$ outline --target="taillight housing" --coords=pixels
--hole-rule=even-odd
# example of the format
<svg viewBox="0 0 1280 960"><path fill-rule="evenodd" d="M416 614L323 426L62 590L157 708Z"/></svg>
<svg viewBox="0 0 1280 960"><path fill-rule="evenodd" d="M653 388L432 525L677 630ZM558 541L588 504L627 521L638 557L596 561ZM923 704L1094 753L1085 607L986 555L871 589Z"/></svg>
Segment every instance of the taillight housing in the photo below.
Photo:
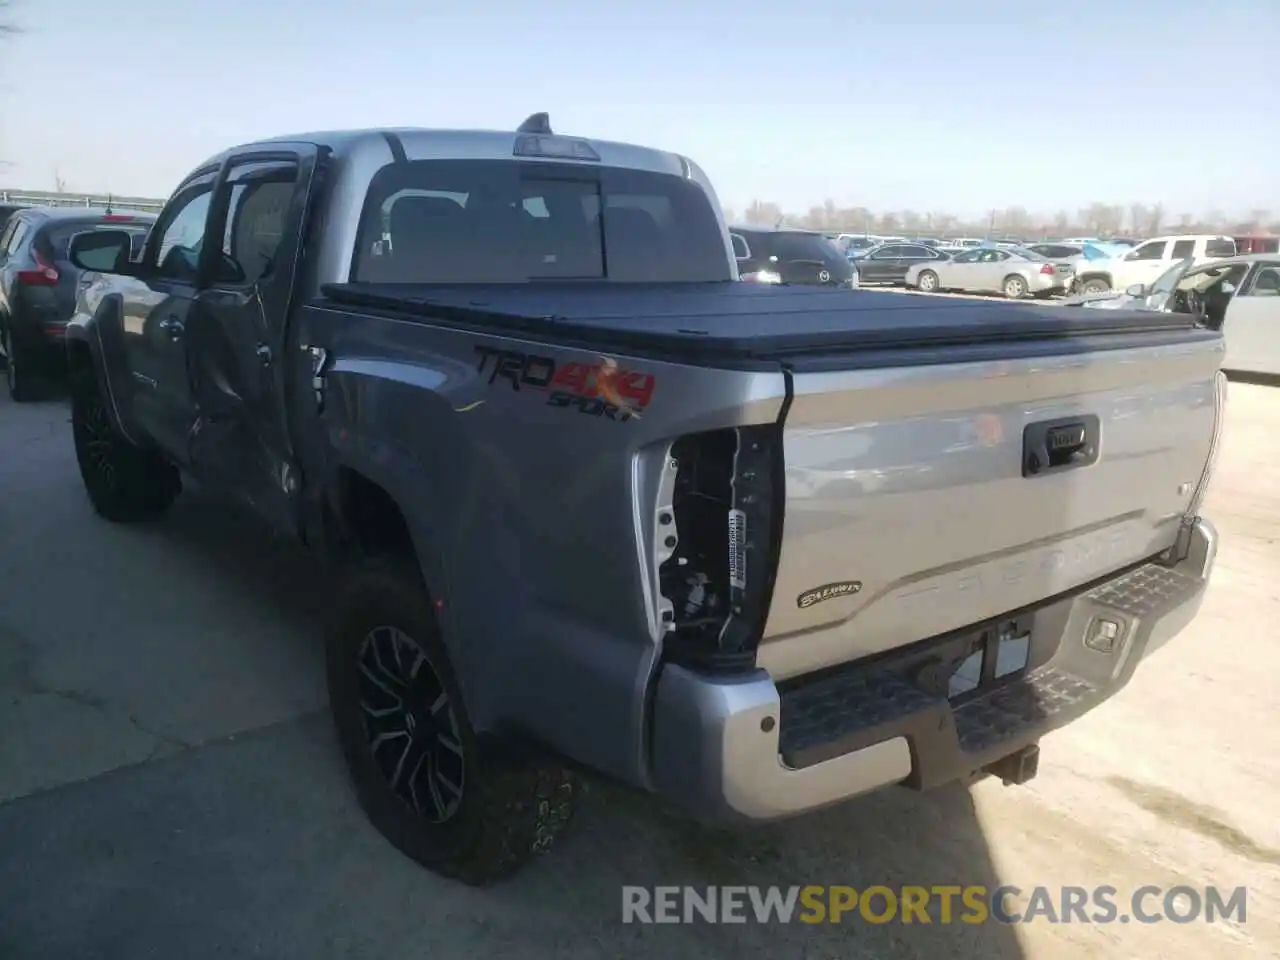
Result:
<svg viewBox="0 0 1280 960"><path fill-rule="evenodd" d="M780 543L784 498L781 426L772 424L726 429L684 436L672 444L666 466L667 476L657 518L658 568L664 659L700 670L719 672L752 670L769 610Z"/></svg>
<svg viewBox="0 0 1280 960"><path fill-rule="evenodd" d="M1054 266L1050 264L1044 264L1040 269L1040 274L1050 276L1056 273Z"/></svg>
<svg viewBox="0 0 1280 960"><path fill-rule="evenodd" d="M32 252L36 265L34 269L17 271L15 276L18 283L27 286L53 286L59 281L59 273L54 265L50 262L38 250Z"/></svg>

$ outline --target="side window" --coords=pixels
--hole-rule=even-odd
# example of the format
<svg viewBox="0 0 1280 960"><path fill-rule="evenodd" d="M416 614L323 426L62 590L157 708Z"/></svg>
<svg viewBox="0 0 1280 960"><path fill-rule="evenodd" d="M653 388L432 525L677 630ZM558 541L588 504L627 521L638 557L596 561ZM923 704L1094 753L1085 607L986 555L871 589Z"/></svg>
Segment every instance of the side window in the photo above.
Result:
<svg viewBox="0 0 1280 960"><path fill-rule="evenodd" d="M276 162L264 163L247 162L233 166L228 177L229 197L221 249L224 256L220 259L216 283L251 285L264 278L275 267L298 177L297 164Z"/></svg>
<svg viewBox="0 0 1280 960"><path fill-rule="evenodd" d="M4 256L8 257L16 254L31 231L30 225L26 220L14 219L8 232L8 239L3 249Z"/></svg>
<svg viewBox="0 0 1280 960"><path fill-rule="evenodd" d="M976 262L978 258L978 254L974 251L970 250L956 256L952 258L952 262L959 263L971 263Z"/></svg>
<svg viewBox="0 0 1280 960"><path fill-rule="evenodd" d="M740 259L748 259L750 256L750 250L746 241L740 234L732 233L731 238L735 258Z"/></svg>
<svg viewBox="0 0 1280 960"><path fill-rule="evenodd" d="M1218 258L1235 256L1237 252L1235 241L1229 238L1210 238L1206 243L1206 256L1211 257Z"/></svg>
<svg viewBox="0 0 1280 960"><path fill-rule="evenodd" d="M0 233L0 258L8 257L8 245L20 222L16 218L10 220Z"/></svg>
<svg viewBox="0 0 1280 960"><path fill-rule="evenodd" d="M212 181L191 187L186 193L176 196L172 208L166 211L163 219L157 224L158 236L155 260L157 277L194 283L198 275L198 263L212 198Z"/></svg>
<svg viewBox="0 0 1280 960"><path fill-rule="evenodd" d="M1164 251L1167 245L1167 241L1160 240L1146 243L1141 245L1125 256L1124 259L1133 261L1138 260L1158 260L1163 259Z"/></svg>
<svg viewBox="0 0 1280 960"><path fill-rule="evenodd" d="M1260 269L1249 290L1243 295L1263 297L1280 297L1280 267L1274 266L1265 266Z"/></svg>
<svg viewBox="0 0 1280 960"><path fill-rule="evenodd" d="M871 259L894 259L905 256L904 248L900 246L886 246L873 254Z"/></svg>
<svg viewBox="0 0 1280 960"><path fill-rule="evenodd" d="M936 256L931 248L921 245L914 245L903 248L902 256L915 259L932 259Z"/></svg>
<svg viewBox="0 0 1280 960"><path fill-rule="evenodd" d="M1179 240L1174 243L1171 257L1176 260L1180 260L1194 255L1195 240Z"/></svg>

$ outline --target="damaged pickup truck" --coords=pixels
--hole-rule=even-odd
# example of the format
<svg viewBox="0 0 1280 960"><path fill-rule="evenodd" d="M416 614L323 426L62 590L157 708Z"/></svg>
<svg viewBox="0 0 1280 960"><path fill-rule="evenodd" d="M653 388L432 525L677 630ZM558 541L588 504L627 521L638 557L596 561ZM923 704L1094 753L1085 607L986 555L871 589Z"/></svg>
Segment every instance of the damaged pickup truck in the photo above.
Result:
<svg viewBox="0 0 1280 960"><path fill-rule="evenodd" d="M675 153L553 134L544 114L509 132L402 130L305 135L238 146L202 164L176 189L136 261L127 234L98 231L75 239L72 257L116 266L84 295L69 334L75 449L90 501L103 518L123 522L158 518L179 494L183 475L234 496L346 569L346 588L326 639L331 711L357 794L372 823L397 847L426 866L473 884L502 877L545 848L573 814L582 767L638 786L706 821L763 821L800 813L892 784L920 788L992 774L1015 784L1035 775L1039 739L1106 700L1198 611L1214 561L1217 536L1199 513L1215 460L1225 401L1222 337L1185 313L1142 315L741 282L716 195L698 165Z"/></svg>

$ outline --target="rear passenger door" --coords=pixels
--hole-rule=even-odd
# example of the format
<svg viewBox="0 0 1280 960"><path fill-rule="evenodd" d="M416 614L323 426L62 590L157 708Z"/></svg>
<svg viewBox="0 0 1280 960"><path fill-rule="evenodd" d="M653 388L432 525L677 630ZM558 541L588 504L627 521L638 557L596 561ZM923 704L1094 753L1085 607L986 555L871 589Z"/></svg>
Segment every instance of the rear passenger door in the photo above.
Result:
<svg viewBox="0 0 1280 960"><path fill-rule="evenodd" d="M311 144L272 144L270 149L248 151L231 157L223 167L214 195L207 241L211 246L207 279L198 291L187 328L187 367L195 415L190 469L233 490L276 527L288 533L298 530L297 500L303 487L290 433L290 406L300 391L310 400L310 359L298 349L286 350L287 327L320 154Z"/></svg>

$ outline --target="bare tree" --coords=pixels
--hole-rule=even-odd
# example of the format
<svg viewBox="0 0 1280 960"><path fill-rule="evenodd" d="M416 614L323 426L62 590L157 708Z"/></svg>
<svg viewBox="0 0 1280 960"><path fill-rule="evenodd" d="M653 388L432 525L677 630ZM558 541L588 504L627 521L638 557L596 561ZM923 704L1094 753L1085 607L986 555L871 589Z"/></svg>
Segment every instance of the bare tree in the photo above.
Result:
<svg viewBox="0 0 1280 960"><path fill-rule="evenodd" d="M67 189L67 185L65 179L61 174L58 168L55 167L54 172L54 189L57 194L65 193Z"/></svg>
<svg viewBox="0 0 1280 960"><path fill-rule="evenodd" d="M1147 213L1147 219L1145 225L1145 232L1150 236L1158 236L1161 232L1165 211L1162 203L1156 202L1149 207Z"/></svg>
<svg viewBox="0 0 1280 960"><path fill-rule="evenodd" d="M748 224L770 226L789 225L830 232L900 234L964 235L973 236L1012 234L1024 239L1081 234L1112 237L1130 231L1141 236L1156 236L1164 229L1174 232L1245 232L1264 228L1280 233L1280 223L1269 222L1274 214L1261 208L1249 212L1250 222L1232 220L1219 210L1200 217L1185 213L1169 219L1162 203L1110 204L1096 201L1073 215L1062 209L1052 216L1035 213L1019 206L989 210L985 216L970 219L939 211L924 213L911 210L885 211L878 213L862 206L842 207L830 198L800 214L790 214L777 203L757 199L740 212ZM1172 218L1176 226L1165 221Z"/></svg>

